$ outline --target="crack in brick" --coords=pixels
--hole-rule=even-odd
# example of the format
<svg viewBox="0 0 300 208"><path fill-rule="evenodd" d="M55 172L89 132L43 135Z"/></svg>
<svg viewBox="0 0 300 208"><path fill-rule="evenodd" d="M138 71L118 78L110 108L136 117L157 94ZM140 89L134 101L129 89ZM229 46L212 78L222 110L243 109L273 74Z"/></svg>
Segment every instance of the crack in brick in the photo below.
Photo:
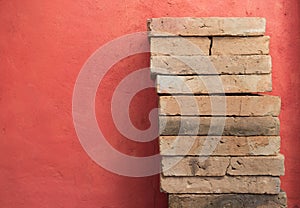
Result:
<svg viewBox="0 0 300 208"><path fill-rule="evenodd" d="M211 37L209 37L210 41L209 54L210 57L212 54L213 40L213 38Z"/></svg>

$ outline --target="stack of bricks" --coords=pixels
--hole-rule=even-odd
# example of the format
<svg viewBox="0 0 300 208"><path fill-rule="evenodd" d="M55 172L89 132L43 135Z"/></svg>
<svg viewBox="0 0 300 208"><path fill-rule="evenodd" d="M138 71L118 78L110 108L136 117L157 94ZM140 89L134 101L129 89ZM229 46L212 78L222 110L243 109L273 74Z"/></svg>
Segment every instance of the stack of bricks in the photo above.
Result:
<svg viewBox="0 0 300 208"><path fill-rule="evenodd" d="M161 190L169 194L169 207L174 208L209 208L262 207L269 208L286 207L286 194L280 190L280 178L284 173L284 157L280 154L279 115L281 102L279 97L257 94L263 92L268 92L272 91L271 58L269 54L269 37L265 35L266 22L264 18L155 18L148 21L148 25L151 55L151 72L156 81L157 92L159 96L159 110L160 150L162 157Z"/></svg>

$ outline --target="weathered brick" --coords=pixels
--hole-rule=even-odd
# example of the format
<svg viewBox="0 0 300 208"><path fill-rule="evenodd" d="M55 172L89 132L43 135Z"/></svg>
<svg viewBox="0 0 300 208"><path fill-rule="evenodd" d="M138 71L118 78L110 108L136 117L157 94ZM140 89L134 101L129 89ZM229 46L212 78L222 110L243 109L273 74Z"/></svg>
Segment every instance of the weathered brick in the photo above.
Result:
<svg viewBox="0 0 300 208"><path fill-rule="evenodd" d="M203 117L194 117L172 116L159 116L159 125L160 135L168 135L172 136L181 135L207 135L211 127L211 135L220 135L221 132L225 136L231 136L229 135L240 136L275 136L279 135L279 119L276 117L272 117L268 116L264 117ZM220 129L225 122L223 132L215 131Z"/></svg>
<svg viewBox="0 0 300 208"><path fill-rule="evenodd" d="M219 17L205 18L195 18L187 17L183 18L165 17L160 18L154 18L148 20L148 29L150 32L150 36L215 36L252 36L263 35L265 32L266 20L263 18L252 17L242 18L223 18Z"/></svg>
<svg viewBox="0 0 300 208"><path fill-rule="evenodd" d="M260 176L240 176L206 177L163 177L162 175L160 181L162 190L168 193L207 193L205 194L214 193L241 193L264 194L278 194L280 191L280 177Z"/></svg>
<svg viewBox="0 0 300 208"><path fill-rule="evenodd" d="M210 42L209 38L205 37L191 37L187 38L179 37L167 37L163 38L157 37L155 38L151 38L150 41L151 55L175 55L179 56L184 55L209 55L210 46Z"/></svg>
<svg viewBox="0 0 300 208"><path fill-rule="evenodd" d="M284 191L278 194L272 195L246 194L216 194L218 195L210 194L211 195L203 194L169 194L169 208L287 208L287 197Z"/></svg>
<svg viewBox="0 0 300 208"><path fill-rule="evenodd" d="M278 116L280 112L280 108L281 104L280 98L276 96L263 95L259 96L159 96L159 115L164 115L221 115L232 116ZM212 103L214 107L215 106L212 113ZM256 105L259 103L259 106Z"/></svg>
<svg viewBox="0 0 300 208"><path fill-rule="evenodd" d="M267 36L264 36L260 37L214 37L213 39L212 50L212 55L254 55L258 54L260 55L265 54L269 54L269 37Z"/></svg>
<svg viewBox="0 0 300 208"><path fill-rule="evenodd" d="M228 56L224 55L220 56L217 55L213 56L151 56L151 71L153 74L192 75L198 74L199 75L224 74L266 74L271 73L271 57L268 55L262 55L240 56L239 55L233 56Z"/></svg>
<svg viewBox="0 0 300 208"><path fill-rule="evenodd" d="M226 174L234 176L257 176L255 175L264 176L279 176L284 175L284 159L283 155L276 155L278 156L274 156L246 157L214 157L210 156L206 157L193 157L189 156L181 157L178 156L174 157L162 157L162 174L165 176L225 176Z"/></svg>
<svg viewBox="0 0 300 208"><path fill-rule="evenodd" d="M230 159L229 157L163 157L162 160L162 174L165 176L224 176L226 173L227 169L229 165Z"/></svg>
<svg viewBox="0 0 300 208"><path fill-rule="evenodd" d="M235 157L231 158L230 163L230 165L227 172L229 175L268 175L277 176L284 175L284 156L280 154L280 155L275 156L261 157Z"/></svg>
<svg viewBox="0 0 300 208"><path fill-rule="evenodd" d="M231 75L209 76L157 76L156 82L157 84L157 90L159 94L197 94L220 93L246 93L267 92L272 90L272 78L270 73L266 75Z"/></svg>
<svg viewBox="0 0 300 208"><path fill-rule="evenodd" d="M208 154L204 151L206 146L207 147L211 148L209 155L214 156L246 156L257 155L255 156L264 155L276 155L279 153L280 145L280 136L261 136L245 137L227 136L223 136L220 138L216 137L196 136L159 136L160 152L161 155L186 155L197 156L199 155L204 156Z"/></svg>

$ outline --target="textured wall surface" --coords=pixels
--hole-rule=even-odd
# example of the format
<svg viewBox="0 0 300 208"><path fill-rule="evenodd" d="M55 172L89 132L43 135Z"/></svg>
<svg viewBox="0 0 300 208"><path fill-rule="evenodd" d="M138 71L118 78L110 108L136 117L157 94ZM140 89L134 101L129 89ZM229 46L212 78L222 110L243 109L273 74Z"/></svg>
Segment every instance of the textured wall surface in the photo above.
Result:
<svg viewBox="0 0 300 208"><path fill-rule="evenodd" d="M172 16L193 16L197 17L220 16L261 16L267 19L267 35L271 37L270 50L273 61L273 94L282 97L282 110L280 115L282 144L280 149L285 156L286 173L282 180L282 187L287 192L289 208L300 207L300 160L299 156L300 146L299 130L300 102L300 61L299 57L300 51L300 2L296 0L287 1L283 0L227 0L221 1L213 0L189 0L185 1L173 0L132 0L118 1L95 0L81 1L59 0L47 1L30 0L24 1L0 1L0 110L0 206L16 208L49 207L128 208L153 207L160 208L167 207L167 197L159 192L159 180L157 176L136 179L119 176L111 173L92 162L79 144L72 122L72 93L76 78L84 62L98 47L115 38L125 34L146 30L146 19L151 17ZM115 87L129 73L143 67L149 66L149 54L141 54L124 60L112 68L101 84L98 92L96 108L102 131L109 137L109 141L117 149L127 154L137 156L150 155L157 151L157 142L140 144L126 140L117 131L109 113L111 96ZM148 112L157 105L157 98L153 89L141 91L134 99L130 108L132 122L139 128L145 129L149 126Z"/></svg>

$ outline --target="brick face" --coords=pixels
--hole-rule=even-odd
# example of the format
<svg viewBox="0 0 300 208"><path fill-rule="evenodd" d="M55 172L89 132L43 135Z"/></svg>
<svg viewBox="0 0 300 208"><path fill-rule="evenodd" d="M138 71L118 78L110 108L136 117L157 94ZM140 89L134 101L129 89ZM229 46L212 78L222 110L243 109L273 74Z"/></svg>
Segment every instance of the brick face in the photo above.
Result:
<svg viewBox="0 0 300 208"><path fill-rule="evenodd" d="M199 55L189 56L166 56L151 56L151 71L153 74L184 75L192 75L196 74L200 75L223 74L267 74L271 73L271 57L268 55L259 55L243 56L223 55L203 56Z"/></svg>
<svg viewBox="0 0 300 208"><path fill-rule="evenodd" d="M272 90L272 79L271 75L223 75L221 76L161 76L157 76L156 82L157 84L157 90L159 94L197 94L220 93L248 93L263 92L267 92Z"/></svg>
<svg viewBox="0 0 300 208"><path fill-rule="evenodd" d="M215 129L220 129L223 123L222 121L225 121L225 124L223 132L213 131L212 134L219 134L229 136L231 135L236 136L275 136L279 135L279 119L276 117L228 117L224 118L216 117L214 119L211 123L212 117L184 117L174 116L170 117L160 116L159 119L159 129L161 135L168 135L172 136L177 135L207 135L210 128Z"/></svg>
<svg viewBox="0 0 300 208"><path fill-rule="evenodd" d="M205 193L207 194L212 193L242 193L265 194L278 194L280 191L280 181L279 177L257 176L226 176L222 177L161 177L161 189L168 193Z"/></svg>
<svg viewBox="0 0 300 208"><path fill-rule="evenodd" d="M150 41L151 55L175 55L179 56L184 55L209 55L210 45L211 42L209 38L205 37L191 37L187 38L177 37L163 38L158 37L154 38L151 38Z"/></svg>
<svg viewBox="0 0 300 208"><path fill-rule="evenodd" d="M279 156L259 157L235 157L231 158L230 163L230 165L227 172L229 175L268 175L277 176L284 175L284 159L283 155L277 155Z"/></svg>
<svg viewBox="0 0 300 208"><path fill-rule="evenodd" d="M148 21L148 28L151 32L150 31L150 36L229 36L252 36L263 35L265 32L266 20L263 18L247 17L249 18L188 18L190 17L182 18L173 18L165 17L163 18L154 18Z"/></svg>
<svg viewBox="0 0 300 208"><path fill-rule="evenodd" d="M258 157L215 157L211 156L205 157L162 157L162 174L165 176L223 176L227 175L238 176L264 176L280 176L284 174L284 158L281 154L276 156Z"/></svg>
<svg viewBox="0 0 300 208"><path fill-rule="evenodd" d="M239 208L286 208L287 201L287 197L284 192L280 192L278 195L274 195L240 194L220 194L216 195L210 194L212 195L192 194L170 194L169 199L169 208L201 208L199 207L208 208Z"/></svg>
<svg viewBox="0 0 300 208"><path fill-rule="evenodd" d="M216 144L212 147L213 151L209 154L212 156L249 156L253 155L260 156L276 155L279 153L280 143L280 136L259 136L245 137L227 136L223 136L220 138L215 137L197 136L160 136L159 139L160 147L160 151L162 155L187 155L194 156L205 155L203 149L209 144Z"/></svg>
<svg viewBox="0 0 300 208"><path fill-rule="evenodd" d="M228 157L172 157L163 157L162 160L162 174L165 176L224 176L228 167L230 162L230 158Z"/></svg>
<svg viewBox="0 0 300 208"><path fill-rule="evenodd" d="M263 36L261 37L242 37L244 38L236 37L213 37L212 55L258 55L269 54L269 37L267 36Z"/></svg>
<svg viewBox="0 0 300 208"><path fill-rule="evenodd" d="M262 96L201 96L160 96L159 101L160 105L159 106L160 112L159 110L160 115L209 115L244 116L278 116L280 111L281 102L279 97L273 96L264 95ZM212 112L212 106L213 104L218 107L214 107ZM259 102L259 107L256 106ZM223 106L223 109L218 106ZM224 108L226 110L224 114L224 112Z"/></svg>

